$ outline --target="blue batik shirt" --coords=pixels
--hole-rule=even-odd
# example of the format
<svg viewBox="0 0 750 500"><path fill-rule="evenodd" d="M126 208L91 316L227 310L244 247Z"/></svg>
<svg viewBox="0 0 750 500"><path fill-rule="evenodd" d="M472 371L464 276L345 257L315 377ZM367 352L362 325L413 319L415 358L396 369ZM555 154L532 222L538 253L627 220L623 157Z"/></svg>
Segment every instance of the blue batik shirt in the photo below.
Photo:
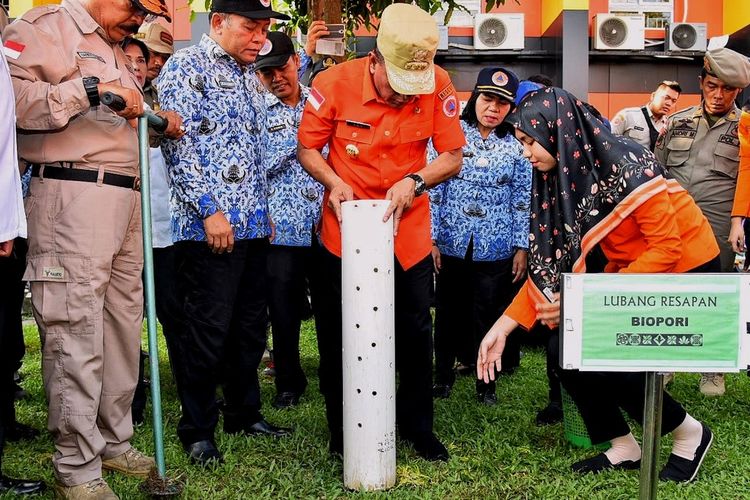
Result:
<svg viewBox="0 0 750 500"><path fill-rule="evenodd" d="M275 226L274 245L298 246L310 246L313 228L320 220L324 187L309 175L302 167L297 159L297 133L305 104L309 95L309 88L300 84L301 96L300 102L294 107L286 105L270 92L266 93L268 141L268 148L263 162L268 176L269 192L269 208L272 220Z"/></svg>
<svg viewBox="0 0 750 500"><path fill-rule="evenodd" d="M512 257L516 249L527 249L529 239L531 175L532 168L528 160L522 156L522 145L510 134L501 139L493 132L484 140L477 127L461 121L467 144L463 149L464 157L460 173L429 191L431 211L432 237L442 254L459 258L466 257L469 244L473 239L473 252L470 257L475 261L495 261ZM430 160L436 156L434 149L430 148Z"/></svg>
<svg viewBox="0 0 750 500"><path fill-rule="evenodd" d="M206 241L203 220L218 211L223 212L233 229L235 239L243 240L270 236L267 202L267 185L262 160L266 147L266 112L262 86L251 67L243 68L213 40L204 34L199 44L178 51L169 59L160 77L161 108L176 111L182 118L187 133L178 141L163 141L162 148L168 169L172 191L171 200L172 232L174 241L193 240Z"/></svg>

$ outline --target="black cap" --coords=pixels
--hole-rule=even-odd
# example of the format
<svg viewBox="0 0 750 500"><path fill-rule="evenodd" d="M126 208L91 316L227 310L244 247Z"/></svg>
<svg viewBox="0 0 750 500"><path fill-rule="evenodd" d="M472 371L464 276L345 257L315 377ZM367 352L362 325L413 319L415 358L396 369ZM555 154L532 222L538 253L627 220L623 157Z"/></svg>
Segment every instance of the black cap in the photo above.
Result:
<svg viewBox="0 0 750 500"><path fill-rule="evenodd" d="M252 19L267 19L290 20L290 16L271 10L271 0L212 0L211 11L221 13L226 13L235 14Z"/></svg>
<svg viewBox="0 0 750 500"><path fill-rule="evenodd" d="M515 101L517 91L519 84L519 79L513 72L502 68L484 68L479 73L475 88L476 92L495 94L512 103Z"/></svg>
<svg viewBox="0 0 750 500"><path fill-rule="evenodd" d="M279 67L285 65L289 58L296 53L293 42L289 36L283 32L279 31L268 31L267 38L256 59L254 69L259 70L271 67Z"/></svg>

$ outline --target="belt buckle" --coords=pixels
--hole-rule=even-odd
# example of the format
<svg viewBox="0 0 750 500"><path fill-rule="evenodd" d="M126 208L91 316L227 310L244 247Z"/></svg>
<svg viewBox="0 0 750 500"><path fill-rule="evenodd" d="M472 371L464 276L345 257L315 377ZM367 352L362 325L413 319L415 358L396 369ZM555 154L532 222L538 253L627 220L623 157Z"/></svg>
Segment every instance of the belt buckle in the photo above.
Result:
<svg viewBox="0 0 750 500"><path fill-rule="evenodd" d="M137 177L134 177L132 189L139 192L141 191L141 180L139 176L135 176Z"/></svg>

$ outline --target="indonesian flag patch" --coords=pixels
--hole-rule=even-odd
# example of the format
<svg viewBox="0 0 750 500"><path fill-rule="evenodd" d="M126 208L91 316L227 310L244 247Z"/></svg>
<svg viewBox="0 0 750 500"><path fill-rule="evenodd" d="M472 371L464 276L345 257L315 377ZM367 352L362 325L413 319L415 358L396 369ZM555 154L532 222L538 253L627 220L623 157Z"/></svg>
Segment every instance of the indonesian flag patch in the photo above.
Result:
<svg viewBox="0 0 750 500"><path fill-rule="evenodd" d="M320 109L321 105L324 103L325 99L318 91L317 89L313 88L310 92L308 99L308 101L313 107L316 111Z"/></svg>
<svg viewBox="0 0 750 500"><path fill-rule="evenodd" d="M17 60L26 47L25 45L11 40L6 40L3 47L5 56L10 59Z"/></svg>

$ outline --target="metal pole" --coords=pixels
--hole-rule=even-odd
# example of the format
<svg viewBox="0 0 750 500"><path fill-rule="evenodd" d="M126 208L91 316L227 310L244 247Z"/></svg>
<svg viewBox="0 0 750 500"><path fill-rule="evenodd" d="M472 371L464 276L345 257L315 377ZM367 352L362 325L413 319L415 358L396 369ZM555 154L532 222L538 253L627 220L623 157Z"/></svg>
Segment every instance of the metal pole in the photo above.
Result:
<svg viewBox="0 0 750 500"><path fill-rule="evenodd" d="M660 444L663 395L663 374L654 372L647 372L645 384L645 398L643 422L643 443L640 476L640 500L655 500L657 496L658 476L658 460Z"/></svg>
<svg viewBox="0 0 750 500"><path fill-rule="evenodd" d="M143 238L144 278L150 369L153 427L156 466L160 478L164 479L166 473L163 442L162 413L160 387L159 366L155 305L154 275L152 243L149 155L150 155L149 143L148 120L144 115L138 119L138 131L141 195L141 210Z"/></svg>

